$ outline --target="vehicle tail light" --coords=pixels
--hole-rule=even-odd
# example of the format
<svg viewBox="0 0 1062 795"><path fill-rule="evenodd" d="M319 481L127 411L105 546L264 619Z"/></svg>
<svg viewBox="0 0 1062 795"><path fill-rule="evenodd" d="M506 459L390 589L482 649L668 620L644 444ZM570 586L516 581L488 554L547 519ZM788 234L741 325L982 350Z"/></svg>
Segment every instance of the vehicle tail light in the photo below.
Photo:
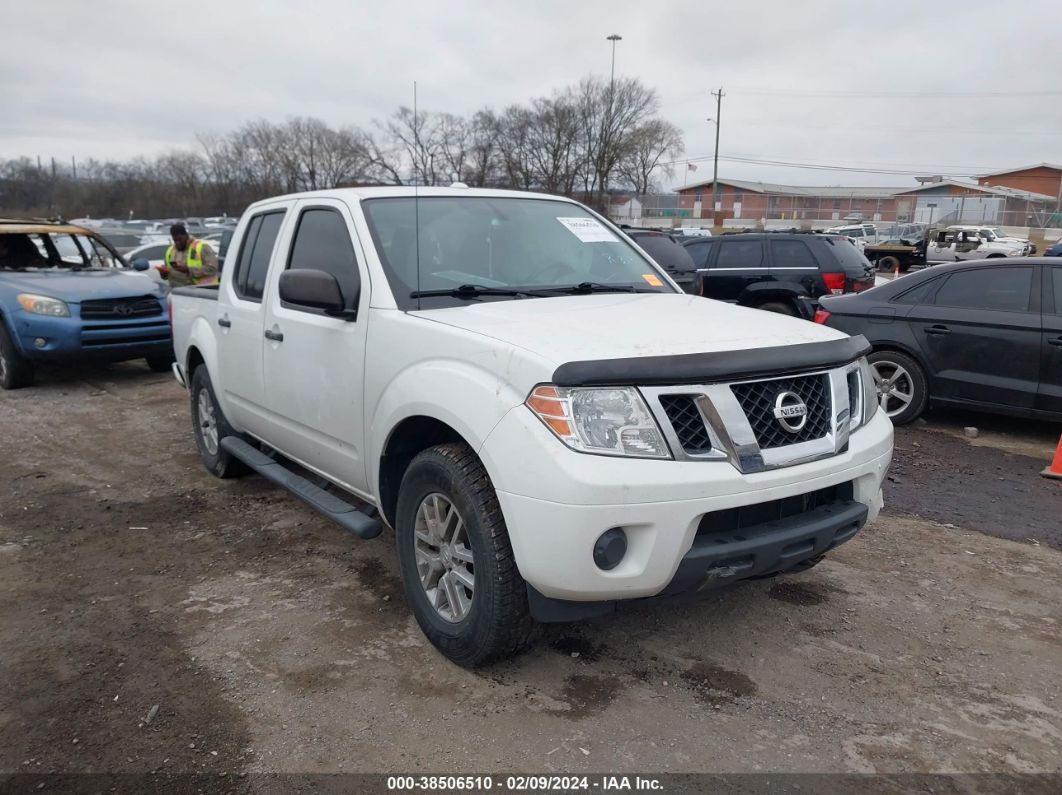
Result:
<svg viewBox="0 0 1062 795"><path fill-rule="evenodd" d="M831 313L823 309L818 309L815 314L814 319L815 324L825 324L831 315Z"/></svg>
<svg viewBox="0 0 1062 795"><path fill-rule="evenodd" d="M846 277L844 273L824 273L822 275L825 284L830 293L836 295L844 293L846 288Z"/></svg>

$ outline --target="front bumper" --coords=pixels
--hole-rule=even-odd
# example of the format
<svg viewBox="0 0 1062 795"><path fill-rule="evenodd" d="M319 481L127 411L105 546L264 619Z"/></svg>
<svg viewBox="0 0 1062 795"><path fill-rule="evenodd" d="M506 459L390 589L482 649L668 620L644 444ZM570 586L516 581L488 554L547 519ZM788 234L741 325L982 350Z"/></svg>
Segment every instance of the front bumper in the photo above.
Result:
<svg viewBox="0 0 1062 795"><path fill-rule="evenodd" d="M73 317L52 317L17 311L11 318L18 344L23 355L32 361L53 361L81 357L121 360L166 354L172 350L171 330L166 316L120 321L99 322Z"/></svg>
<svg viewBox="0 0 1062 795"><path fill-rule="evenodd" d="M752 565L735 567L734 576L716 577L720 584L795 566L852 537L865 521L875 518L882 505L881 485L892 457L892 423L879 411L868 425L852 434L847 449L831 458L745 475L725 461L659 461L587 455L568 450L527 410L519 406L501 421L479 452L494 480L519 570L534 592L549 599L582 602L641 598L669 592L683 565L689 572L699 570L697 588L717 562L752 555ZM802 519L778 527L752 528L730 548L714 539L720 558L694 547L702 521L709 514L805 495L849 483L850 495L841 527L822 529L819 517L801 513ZM602 533L613 527L622 527L627 537L627 553L615 568L604 571L593 562L593 547Z"/></svg>

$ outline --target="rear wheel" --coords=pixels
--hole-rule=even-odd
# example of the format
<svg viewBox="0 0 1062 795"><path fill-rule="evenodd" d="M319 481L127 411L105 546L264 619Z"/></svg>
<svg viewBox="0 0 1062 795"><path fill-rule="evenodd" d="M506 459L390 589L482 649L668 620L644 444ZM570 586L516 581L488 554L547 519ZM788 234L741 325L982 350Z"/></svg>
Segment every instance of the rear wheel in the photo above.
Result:
<svg viewBox="0 0 1062 795"><path fill-rule="evenodd" d="M926 377L921 367L913 358L895 351L876 351L871 354L868 359L876 384L880 408L897 426L909 423L916 419L924 410L928 401L928 389Z"/></svg>
<svg viewBox="0 0 1062 795"><path fill-rule="evenodd" d="M877 264L879 270L888 271L895 271L899 266L903 271L903 269L898 258L890 255L891 256L885 256L878 259Z"/></svg>
<svg viewBox="0 0 1062 795"><path fill-rule="evenodd" d="M459 665L472 668L514 655L530 644L534 627L528 608L526 584L518 572L502 514L491 481L475 453L464 444L454 443L431 447L416 456L403 477L396 514L396 542L405 595L424 634L444 655Z"/></svg>
<svg viewBox="0 0 1062 795"><path fill-rule="evenodd" d="M2 322L0 322L0 388L11 390L21 388L33 383L33 368L31 363L19 353Z"/></svg>
<svg viewBox="0 0 1062 795"><path fill-rule="evenodd" d="M759 305L757 308L763 310L791 316L796 317L798 312L790 305L784 302L767 302Z"/></svg>
<svg viewBox="0 0 1062 795"><path fill-rule="evenodd" d="M249 471L246 465L224 450L220 444L222 438L237 434L228 423L217 402L210 378L205 366L201 365L194 371L191 381L191 412L196 443L204 466L217 477L224 479L241 476Z"/></svg>

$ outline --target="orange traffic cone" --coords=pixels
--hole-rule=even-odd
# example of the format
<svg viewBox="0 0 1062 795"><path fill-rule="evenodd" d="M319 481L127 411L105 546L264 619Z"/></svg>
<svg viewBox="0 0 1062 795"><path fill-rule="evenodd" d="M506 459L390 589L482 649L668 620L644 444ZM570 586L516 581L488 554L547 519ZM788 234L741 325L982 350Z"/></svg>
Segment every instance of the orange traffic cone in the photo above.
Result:
<svg viewBox="0 0 1062 795"><path fill-rule="evenodd" d="M1052 464L1041 472L1042 477L1062 480L1062 438L1061 438L1053 460Z"/></svg>
<svg viewBox="0 0 1062 795"><path fill-rule="evenodd" d="M894 271L894 279L899 277L900 275L900 263L898 258L897 257L896 264Z"/></svg>

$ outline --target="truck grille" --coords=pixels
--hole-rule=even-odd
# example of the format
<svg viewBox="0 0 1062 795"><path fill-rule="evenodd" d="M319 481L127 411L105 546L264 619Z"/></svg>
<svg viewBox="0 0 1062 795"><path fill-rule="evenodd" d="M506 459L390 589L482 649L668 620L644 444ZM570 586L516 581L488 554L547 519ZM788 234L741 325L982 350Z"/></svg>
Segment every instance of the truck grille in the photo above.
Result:
<svg viewBox="0 0 1062 795"><path fill-rule="evenodd" d="M675 432L680 444L687 453L693 455L702 455L712 451L712 444L701 415L692 396L684 395L661 395L660 402Z"/></svg>
<svg viewBox="0 0 1062 795"><path fill-rule="evenodd" d="M81 318L88 320L123 320L161 315L163 311L162 303L155 297L148 295L132 297L82 301L81 306Z"/></svg>
<svg viewBox="0 0 1062 795"><path fill-rule="evenodd" d="M734 384L731 388L747 418L758 443L761 449L769 449L824 438L831 429L831 402L829 378L827 374ZM792 432L783 427L774 414L775 402L778 396L786 392L793 392L804 402L807 410L806 422L800 430Z"/></svg>

